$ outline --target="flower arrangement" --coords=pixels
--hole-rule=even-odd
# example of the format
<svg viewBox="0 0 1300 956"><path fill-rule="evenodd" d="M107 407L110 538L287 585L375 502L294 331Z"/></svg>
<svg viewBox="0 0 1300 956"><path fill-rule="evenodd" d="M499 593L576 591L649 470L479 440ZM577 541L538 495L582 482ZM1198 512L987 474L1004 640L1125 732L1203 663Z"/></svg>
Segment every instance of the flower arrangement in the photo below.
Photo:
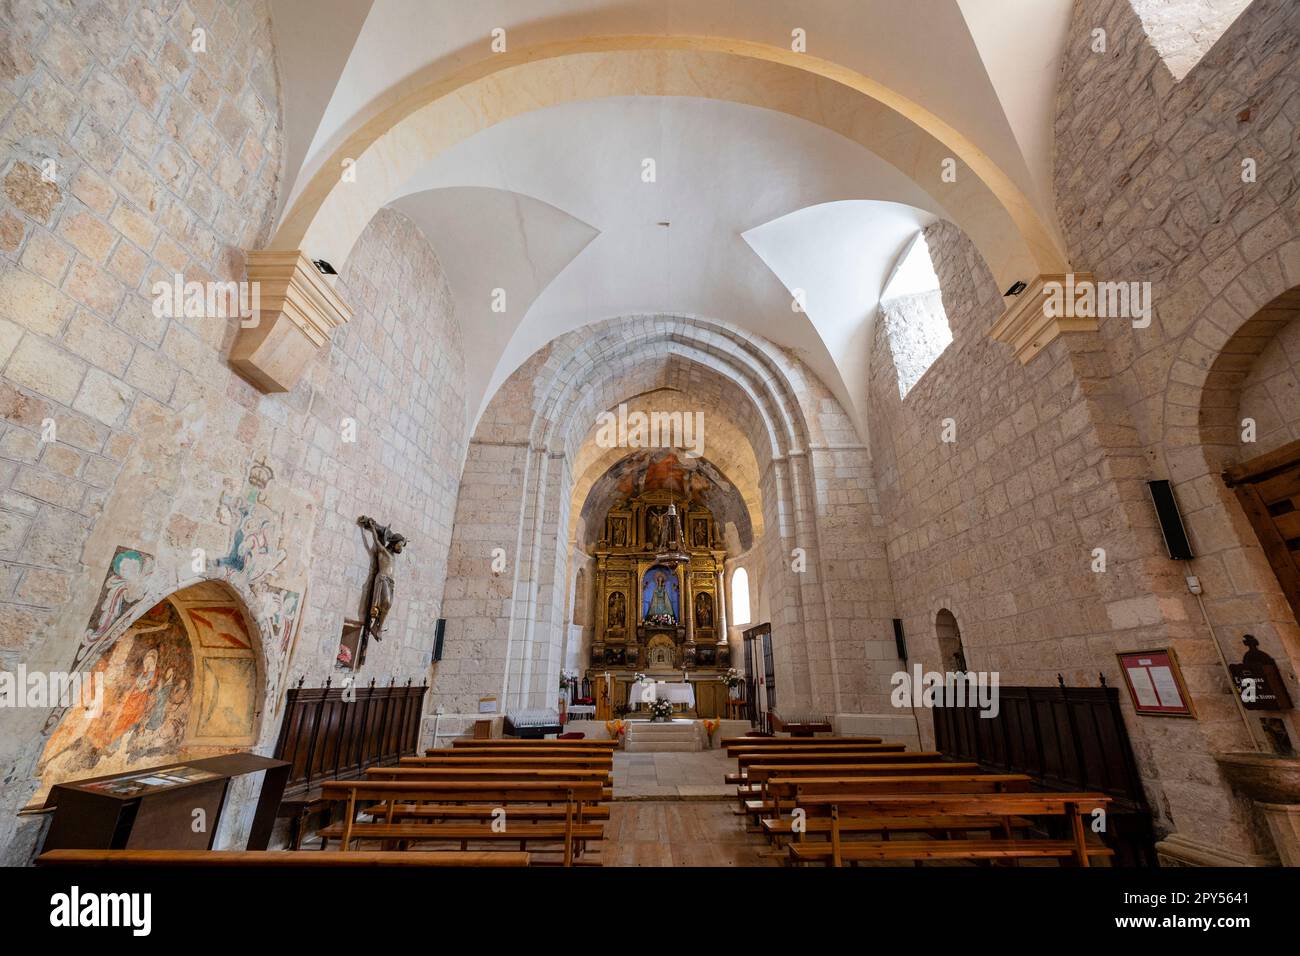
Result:
<svg viewBox="0 0 1300 956"><path fill-rule="evenodd" d="M729 690L739 686L744 682L744 678L736 668L729 668L724 675L720 675L719 680L725 683Z"/></svg>
<svg viewBox="0 0 1300 956"><path fill-rule="evenodd" d="M645 624L649 626L662 627L672 627L676 626L677 622L673 615L665 613L660 613L648 615L645 619Z"/></svg>
<svg viewBox="0 0 1300 956"><path fill-rule="evenodd" d="M570 687L575 686L578 682L578 677L577 673L562 671L559 680L559 691L563 693L569 690Z"/></svg>
<svg viewBox="0 0 1300 956"><path fill-rule="evenodd" d="M641 672L636 672L633 676L633 683L644 683L648 682L646 674Z"/></svg>
<svg viewBox="0 0 1300 956"><path fill-rule="evenodd" d="M720 726L721 718L704 718L701 722L706 732L708 738L710 749L713 745L713 737Z"/></svg>
<svg viewBox="0 0 1300 956"><path fill-rule="evenodd" d="M626 732L626 721L619 719L615 719L604 722L606 729L611 738L617 740L621 740Z"/></svg>
<svg viewBox="0 0 1300 956"><path fill-rule="evenodd" d="M669 700L660 698L651 703L650 708L653 721L666 721L671 719L672 713L672 704Z"/></svg>

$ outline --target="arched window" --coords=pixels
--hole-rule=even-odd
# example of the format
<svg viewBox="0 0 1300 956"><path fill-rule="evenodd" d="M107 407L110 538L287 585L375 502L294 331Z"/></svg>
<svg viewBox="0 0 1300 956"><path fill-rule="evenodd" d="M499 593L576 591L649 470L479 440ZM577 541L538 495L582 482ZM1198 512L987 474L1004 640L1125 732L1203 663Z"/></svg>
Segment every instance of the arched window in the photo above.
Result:
<svg viewBox="0 0 1300 956"><path fill-rule="evenodd" d="M1150 42L1176 81L1181 81L1215 44L1244 10L1249 7L1252 0L1188 0L1173 5L1166 0L1131 0L1131 4ZM1094 30L1094 44L1099 39Z"/></svg>
<svg viewBox="0 0 1300 956"><path fill-rule="evenodd" d="M941 654L941 665L945 670L956 673L966 672L967 666L960 633L955 616L946 607L938 612L935 625Z"/></svg>
<svg viewBox="0 0 1300 956"><path fill-rule="evenodd" d="M951 329L943 304L940 286L923 233L918 232L903 250L882 293L879 305L888 342L896 368L900 399L905 396L953 340Z"/></svg>
<svg viewBox="0 0 1300 956"><path fill-rule="evenodd" d="M750 595L747 571L743 568L735 568L732 579L732 623L738 626L746 625L751 623L750 608Z"/></svg>

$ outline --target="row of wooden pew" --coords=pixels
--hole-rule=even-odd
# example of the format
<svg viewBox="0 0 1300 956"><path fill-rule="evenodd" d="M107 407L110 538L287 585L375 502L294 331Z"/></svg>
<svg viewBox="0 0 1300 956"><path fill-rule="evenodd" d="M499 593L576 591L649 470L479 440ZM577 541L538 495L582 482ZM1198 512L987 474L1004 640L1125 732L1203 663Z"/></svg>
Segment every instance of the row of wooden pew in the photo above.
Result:
<svg viewBox="0 0 1300 956"><path fill-rule="evenodd" d="M405 849L413 845L459 843L462 851L472 842L518 846L520 851L533 850L532 863L558 862L564 865L600 865L591 848L603 840L603 822L609 818L615 741L502 740L456 740L451 750L430 750L422 757L402 758L396 766L370 768L365 779L325 782L322 791L345 806L342 818L318 831L325 847L335 840L344 852L361 843L376 841ZM537 853L559 852L559 860L547 859Z"/></svg>
<svg viewBox="0 0 1300 956"><path fill-rule="evenodd" d="M452 749L427 750L425 757L404 757L397 765L369 768L362 779L322 782L323 798L343 809L340 818L320 828L321 850L247 851L119 850L59 850L43 854L36 862L42 865L230 866L249 865L286 867L353 866L458 866L601 865L596 851L604 836L602 821L608 820L615 741L529 740L504 739L456 740Z"/></svg>
<svg viewBox="0 0 1300 956"><path fill-rule="evenodd" d="M1031 792L1028 775L984 773L977 764L944 760L937 752L907 752L902 744L885 743L878 737L741 737L722 740L738 768L723 781L737 786L738 811L752 832L760 833L794 865L822 864L836 866L869 862L922 864L934 860L1018 862L1023 859L1056 859L1066 864L1089 866L1091 857L1108 857L1114 851L1087 836L1093 820L1102 820L1110 797L1096 793Z"/></svg>

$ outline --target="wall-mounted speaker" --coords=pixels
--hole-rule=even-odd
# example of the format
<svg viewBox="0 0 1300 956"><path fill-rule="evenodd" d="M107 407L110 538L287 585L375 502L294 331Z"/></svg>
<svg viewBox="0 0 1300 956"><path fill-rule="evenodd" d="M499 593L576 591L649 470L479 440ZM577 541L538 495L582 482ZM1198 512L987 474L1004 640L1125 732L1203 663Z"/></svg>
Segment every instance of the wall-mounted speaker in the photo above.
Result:
<svg viewBox="0 0 1300 956"><path fill-rule="evenodd" d="M906 663L908 659L902 619L894 618L893 623L894 636L895 640L898 658Z"/></svg>
<svg viewBox="0 0 1300 956"><path fill-rule="evenodd" d="M1175 560L1190 560L1194 555L1182 521L1171 483L1167 480L1150 480L1148 485L1159 521L1166 546L1171 558Z"/></svg>
<svg viewBox="0 0 1300 956"><path fill-rule="evenodd" d="M433 664L440 661L443 655L444 639L446 620L441 618L437 620L435 630L435 641L432 659Z"/></svg>

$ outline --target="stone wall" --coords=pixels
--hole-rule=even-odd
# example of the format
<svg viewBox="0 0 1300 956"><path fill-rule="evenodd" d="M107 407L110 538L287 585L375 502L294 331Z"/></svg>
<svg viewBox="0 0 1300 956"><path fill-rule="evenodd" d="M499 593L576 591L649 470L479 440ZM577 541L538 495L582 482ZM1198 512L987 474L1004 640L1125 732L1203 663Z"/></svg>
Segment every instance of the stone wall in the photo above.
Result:
<svg viewBox="0 0 1300 956"><path fill-rule="evenodd" d="M361 679L422 681L429 667L434 625L440 615L455 504L466 449L463 347L445 277L424 235L400 213L386 208L367 227L340 273L339 292L355 311L351 320L336 332L327 359L315 363L308 376L304 428L281 434L285 451L301 462L294 483L321 503L310 568L310 592L302 631L314 637L311 653L297 655L291 676L306 675L309 685L321 683L331 673L344 616L360 620L371 562L357 518L366 514L407 537L406 551L397 559L396 600L383 639L371 643ZM342 430L350 418L356 421L356 442L343 441Z"/></svg>
<svg viewBox="0 0 1300 956"><path fill-rule="evenodd" d="M423 678L440 605L451 513L465 446L462 349L441 270L423 235L395 212L377 216L342 267L341 289L356 313L290 394L263 395L232 372L225 358L237 327L234 319L176 315L155 309L154 282L241 280L244 250L264 246L272 224L283 142L269 10L260 2L147 3L109 2L70 10L48 3L10 3L0 62L0 352L0 666L57 671L87 667L156 601L197 581L217 581L242 607L257 656L256 745L265 752L275 741L283 689L300 675L316 684L332 673L341 618L357 605L369 562L356 516L365 512L410 537L410 550L398 565L397 598L384 642L373 645L360 681ZM49 710L5 709L0 715L0 860L21 863L39 837L35 824L12 815L38 788L34 766L47 737ZM238 840L250 821L244 784L234 791L220 843ZM356 420L356 442L344 440L344 418ZM196 28L204 31L206 52L192 50Z"/></svg>
<svg viewBox="0 0 1300 956"><path fill-rule="evenodd" d="M1242 721L1215 644L1237 657L1241 632L1255 632L1292 682L1300 647L1294 622L1242 516L1216 476L1223 463L1263 449L1208 450L1201 423L1208 372L1220 350L1249 359L1268 343L1232 337L1257 310L1300 280L1296 145L1300 95L1292 64L1300 44L1300 7L1258 0L1179 84L1172 79L1127 0L1087 0L1076 5L1058 96L1056 194L1074 268L1106 281L1150 282L1156 315L1148 328L1123 317L1101 319L1099 332L1066 334L1024 366L987 334L1003 307L996 287L970 243L946 222L926 231L955 341L900 403L889 349L879 326L873 347L872 448L882 513L888 517L890 570L910 646L927 667L939 664L934 614L946 606L956 615L972 670L998 670L1004 683L1054 684L1058 673L1073 683L1095 685L1098 671L1119 687L1116 651L1171 646L1179 658L1197 709L1196 722L1126 715L1158 828L1186 847L1213 847L1223 860L1260 860L1272 852L1247 806L1233 796L1213 760L1215 752L1251 748L1259 732ZM1198 556L1188 567L1168 560L1143 483L1171 476ZM1244 403L1286 395L1292 366L1290 330L1273 341L1246 380ZM1295 411L1260 412L1270 442L1287 433ZM1193 572L1205 588L1204 611L1184 583ZM1093 30L1106 30L1107 53L1092 52ZM1105 572L1094 570L1098 547L1105 550ZM955 427L955 441L942 442L944 424ZM1248 158L1259 176L1243 183Z"/></svg>
<svg viewBox="0 0 1300 956"><path fill-rule="evenodd" d="M1240 416L1223 433L1214 427L1220 409L1241 408L1237 376L1256 362L1250 381L1281 387L1268 370L1281 368L1277 358L1257 358L1272 336L1254 333L1252 319L1300 280L1300 77L1293 68L1300 45L1300 7L1285 0L1255 0L1179 83L1171 78L1129 4L1120 0L1078 2L1058 93L1056 195L1073 265L1106 280L1149 282L1156 315L1148 328L1125 321L1102 321L1100 333L1153 478L1172 478L1197 559L1170 576L1156 595L1169 626L1216 640L1226 657L1240 658L1242 633L1254 633L1294 689L1300 652L1300 629L1234 497L1218 477L1224 465L1254 457L1261 447L1240 443ZM1208 754L1250 744L1228 719L1206 727L1206 755L1167 774L1165 789L1190 805L1214 790L1224 795L1227 787ZM1172 816L1180 841L1230 848L1233 853L1268 852L1267 843L1235 843L1215 830L1215 815L1230 813L1221 795L1212 810ZM1091 52L1088 35L1099 26L1107 30L1110 51L1104 57ZM1200 602L1189 595L1180 577L1196 574L1205 592ZM1207 638L1198 642L1210 675L1219 651ZM1300 744L1300 725L1289 715L1291 740ZM1272 340L1285 351L1293 331ZM1220 665L1215 683L1228 690ZM1160 726L1154 717L1139 723Z"/></svg>
<svg viewBox="0 0 1300 956"><path fill-rule="evenodd" d="M1293 320L1266 347L1251 368L1241 388L1241 396L1235 421L1239 423L1249 417L1255 420L1257 430L1255 447L1247 454L1265 454L1291 442L1300 441L1300 323Z"/></svg>

